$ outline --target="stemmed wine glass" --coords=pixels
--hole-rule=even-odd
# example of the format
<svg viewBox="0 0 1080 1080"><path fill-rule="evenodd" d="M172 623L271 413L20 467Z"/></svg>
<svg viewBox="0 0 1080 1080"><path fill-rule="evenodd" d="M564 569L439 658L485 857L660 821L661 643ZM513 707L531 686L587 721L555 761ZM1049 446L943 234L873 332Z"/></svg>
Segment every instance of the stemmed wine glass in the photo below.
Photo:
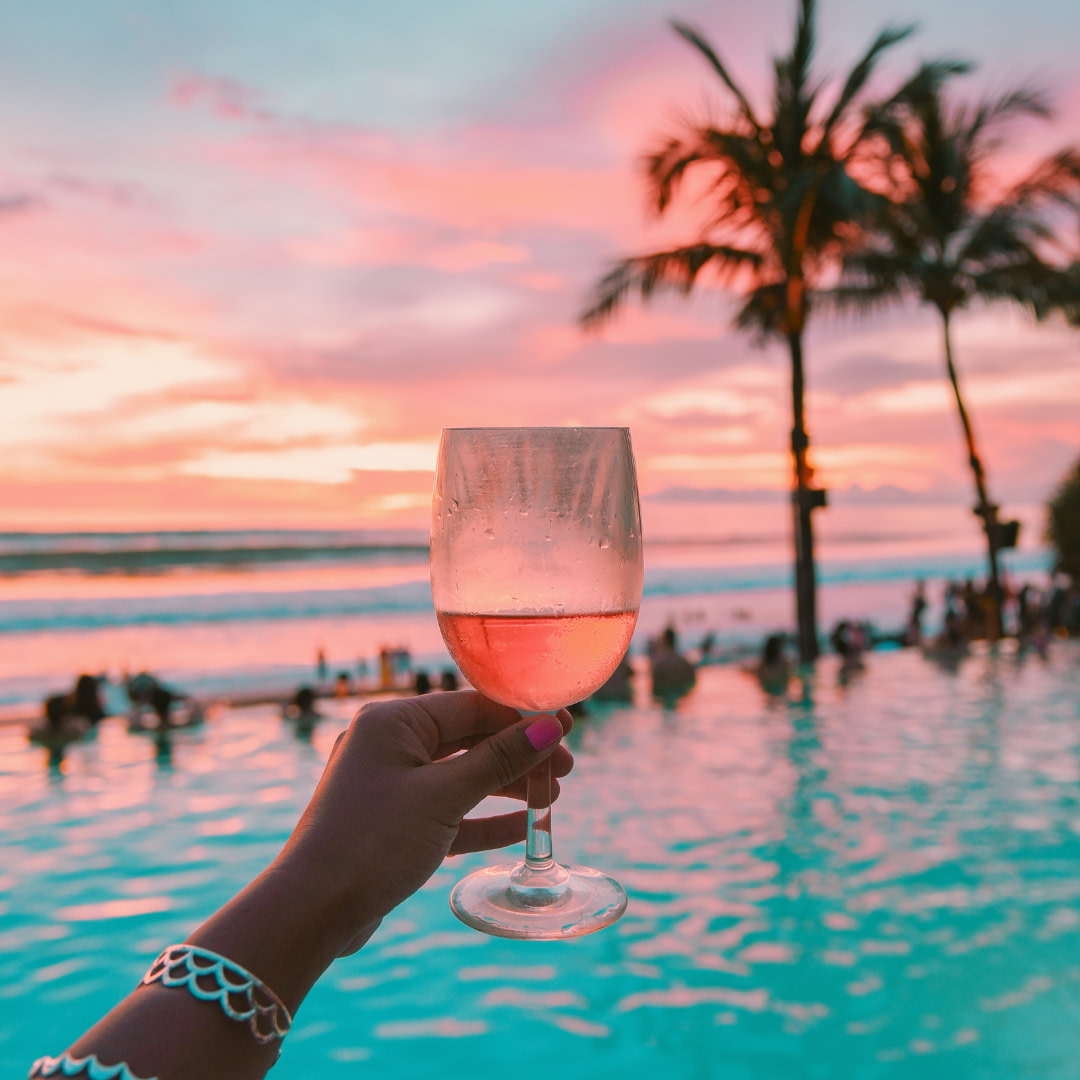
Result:
<svg viewBox="0 0 1080 1080"><path fill-rule="evenodd" d="M438 623L449 651L470 683L487 697L526 712L550 712L586 698L610 677L626 652L635 626L642 590L642 545L636 476L628 428L451 428L443 431L436 470L431 527L431 582ZM626 893L618 882L594 869L556 864L551 851L550 766L546 763L532 772L528 782L528 827L524 862L478 870L459 882L451 894L451 908L463 922L486 933L513 938L546 939L580 936L615 922L626 909Z"/></svg>

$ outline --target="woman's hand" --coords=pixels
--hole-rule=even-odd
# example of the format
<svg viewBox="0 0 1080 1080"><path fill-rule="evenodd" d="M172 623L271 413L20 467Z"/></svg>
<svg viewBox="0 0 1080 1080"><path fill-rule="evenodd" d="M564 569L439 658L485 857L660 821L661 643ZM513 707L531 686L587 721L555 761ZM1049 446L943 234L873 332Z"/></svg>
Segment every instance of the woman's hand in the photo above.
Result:
<svg viewBox="0 0 1080 1080"><path fill-rule="evenodd" d="M272 870L289 873L305 886L333 899L341 939L339 955L359 949L386 914L425 883L447 855L500 847L523 840L526 829L525 810L471 819L466 815L489 794L525 801L528 772L550 756L553 777L565 776L572 768L572 755L558 741L573 727L569 712L526 718L469 690L369 703L336 742L319 785L301 819ZM552 800L558 796L558 779L552 779Z"/></svg>

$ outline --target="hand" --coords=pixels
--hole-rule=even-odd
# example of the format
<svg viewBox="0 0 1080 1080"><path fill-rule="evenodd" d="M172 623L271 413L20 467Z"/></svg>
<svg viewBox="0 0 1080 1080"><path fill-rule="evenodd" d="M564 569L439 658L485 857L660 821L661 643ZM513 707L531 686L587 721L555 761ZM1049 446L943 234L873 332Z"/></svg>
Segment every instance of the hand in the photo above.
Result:
<svg viewBox="0 0 1080 1080"><path fill-rule="evenodd" d="M558 779L572 770L572 754L557 741L573 727L569 712L522 719L519 713L469 690L367 704L336 742L319 785L275 866L335 899L341 955L357 950L370 936L383 916L425 883L447 855L497 848L525 839L526 811L476 818L465 817L485 796L498 795L525 801L528 772L550 757L553 801L559 793Z"/></svg>

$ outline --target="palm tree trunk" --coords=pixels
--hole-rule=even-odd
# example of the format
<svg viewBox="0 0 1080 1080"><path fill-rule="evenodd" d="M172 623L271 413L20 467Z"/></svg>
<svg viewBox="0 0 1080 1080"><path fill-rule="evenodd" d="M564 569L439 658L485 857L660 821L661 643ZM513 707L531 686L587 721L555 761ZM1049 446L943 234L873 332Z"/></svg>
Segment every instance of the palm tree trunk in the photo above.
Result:
<svg viewBox="0 0 1080 1080"><path fill-rule="evenodd" d="M816 574L811 513L821 503L814 500L818 493L811 490L809 465L807 461L808 439L805 426L804 409L805 387L801 331L792 331L788 336L791 357L793 422L791 439L794 473L793 507L797 620L800 661L808 664L819 656L816 604Z"/></svg>
<svg viewBox="0 0 1080 1080"><path fill-rule="evenodd" d="M1003 592L1000 579L998 560L998 540L997 507L990 502L987 491L984 469L976 448L972 426L963 402L951 349L950 318L948 311L942 310L947 372L955 397L968 453L969 463L974 477L977 499L975 514L982 518L984 531L987 540L989 577L988 588L990 623L987 634L992 641L1002 637L1002 608Z"/></svg>

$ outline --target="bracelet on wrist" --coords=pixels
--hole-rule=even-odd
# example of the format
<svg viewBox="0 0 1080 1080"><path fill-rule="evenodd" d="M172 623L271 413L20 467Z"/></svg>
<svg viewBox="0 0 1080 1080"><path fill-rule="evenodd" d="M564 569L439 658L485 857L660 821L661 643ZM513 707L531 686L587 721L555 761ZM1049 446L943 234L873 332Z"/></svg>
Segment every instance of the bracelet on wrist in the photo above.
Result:
<svg viewBox="0 0 1080 1080"><path fill-rule="evenodd" d="M199 1000L217 1002L227 1017L238 1022L247 1022L256 1041L263 1045L283 1039L291 1028L292 1018L287 1008L273 991L260 980L238 964L210 950L184 943L169 946L161 953L139 983L145 987L159 981L164 987L185 989Z"/></svg>
<svg viewBox="0 0 1080 1080"><path fill-rule="evenodd" d="M84 1077L88 1080L143 1080L133 1074L127 1064L122 1062L113 1066L104 1066L95 1055L79 1059L72 1056L69 1051L57 1058L46 1056L35 1061L29 1074L28 1080L36 1080L40 1078L62 1077L67 1078ZM156 1076L144 1080L157 1080Z"/></svg>
<svg viewBox="0 0 1080 1080"><path fill-rule="evenodd" d="M160 982L164 987L185 989L200 1001L216 1002L229 1019L248 1024L254 1038L261 1046L282 1040L291 1028L292 1018L286 1006L268 986L241 966L210 950L184 943L169 946L160 954L140 981L140 987ZM57 1077L71 1078L82 1077L86 1080L140 1080L125 1062L106 1067L95 1055L76 1059L69 1051L57 1058L46 1056L34 1061L28 1080Z"/></svg>

